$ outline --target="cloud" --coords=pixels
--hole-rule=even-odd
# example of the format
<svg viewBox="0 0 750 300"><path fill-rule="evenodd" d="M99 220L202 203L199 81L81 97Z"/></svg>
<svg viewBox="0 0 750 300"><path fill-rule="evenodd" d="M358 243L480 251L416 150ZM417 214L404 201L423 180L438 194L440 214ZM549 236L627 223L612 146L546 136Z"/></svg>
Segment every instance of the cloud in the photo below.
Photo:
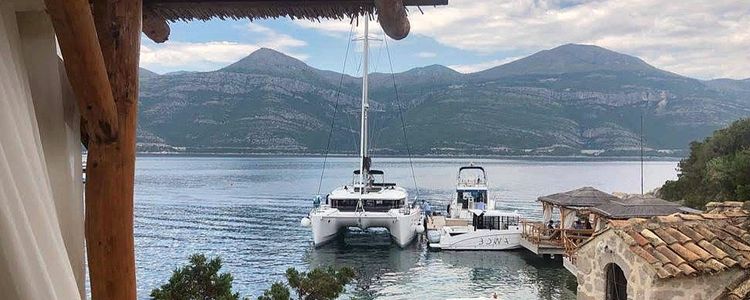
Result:
<svg viewBox="0 0 750 300"><path fill-rule="evenodd" d="M724 77L744 78L750 76L750 14L750 6L742 1L733 1L613 0L574 1L536 0L503 1L491 0L452 0L447 7L424 7L424 15L412 12L410 18L412 27L411 34L423 35L431 38L444 45L480 54L513 53L517 55L527 55L537 51L567 43L579 43L594 44L617 51L637 56L658 67L682 74L701 78Z"/></svg>
<svg viewBox="0 0 750 300"><path fill-rule="evenodd" d="M472 73L485 70L490 68L508 63L520 58L522 57L508 57L510 58L492 60L484 62L473 64L465 64L449 65L448 67L465 74Z"/></svg>
<svg viewBox="0 0 750 300"><path fill-rule="evenodd" d="M327 35L339 38L347 38L349 34L350 30L352 30L352 25L348 22L340 20L329 20L313 21L305 19L299 19L294 21L294 24L307 29L312 29Z"/></svg>
<svg viewBox="0 0 750 300"><path fill-rule="evenodd" d="M417 57L422 58L432 58L437 57L437 53L433 52L420 52L416 54Z"/></svg>
<svg viewBox="0 0 750 300"><path fill-rule="evenodd" d="M251 43L245 43L230 41L191 42L169 41L162 44L146 43L141 46L141 54L140 63L142 67L159 72L168 72L181 70L202 71L208 71L218 69L236 61L263 47L277 50L299 59L304 60L309 59L308 55L295 52L295 49L306 46L306 42L276 31L264 26L251 23L241 29L249 31L256 40Z"/></svg>
<svg viewBox="0 0 750 300"><path fill-rule="evenodd" d="M144 68L162 71L190 70L201 71L205 71L212 70L236 61L261 47L257 45L223 41L216 42L193 43L183 42L167 42L163 44L152 46L141 45L141 50L140 63Z"/></svg>

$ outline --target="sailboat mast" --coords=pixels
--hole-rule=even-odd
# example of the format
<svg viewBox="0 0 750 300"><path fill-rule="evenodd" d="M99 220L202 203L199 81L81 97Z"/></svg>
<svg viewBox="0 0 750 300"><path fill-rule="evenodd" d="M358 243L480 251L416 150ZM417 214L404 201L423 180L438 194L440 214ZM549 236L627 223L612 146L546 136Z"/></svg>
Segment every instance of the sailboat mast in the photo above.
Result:
<svg viewBox="0 0 750 300"><path fill-rule="evenodd" d="M360 149L360 176L361 182L364 186L367 176L367 171L366 162L368 154L368 123L367 112L369 107L368 100L368 76L369 54L369 12L364 14L364 26L363 49L363 65L362 88L361 119L361 129L360 136L361 134Z"/></svg>

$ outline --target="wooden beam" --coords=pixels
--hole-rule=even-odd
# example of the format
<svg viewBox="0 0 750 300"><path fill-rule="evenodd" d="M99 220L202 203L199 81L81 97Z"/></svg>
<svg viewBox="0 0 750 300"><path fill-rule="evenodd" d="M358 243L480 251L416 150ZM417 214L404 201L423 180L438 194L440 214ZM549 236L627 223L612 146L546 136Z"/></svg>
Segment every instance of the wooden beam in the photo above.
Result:
<svg viewBox="0 0 750 300"><path fill-rule="evenodd" d="M402 0L375 0L376 9L377 9L378 20L385 33L390 37L396 40L404 39L408 34L410 30L410 23Z"/></svg>
<svg viewBox="0 0 750 300"><path fill-rule="evenodd" d="M143 33L147 35L151 40L157 43L162 43L168 40L171 31L166 19L154 13L150 10L144 9L143 14Z"/></svg>
<svg viewBox="0 0 750 300"><path fill-rule="evenodd" d="M138 70L142 15L142 0L94 0L93 4L94 20L118 115L119 135L113 144L105 144L90 141L88 151L86 197L86 230L88 261L91 283L91 293L93 299L131 300L136 298L135 261L133 227L133 205L135 158L136 120L138 96Z"/></svg>
<svg viewBox="0 0 750 300"><path fill-rule="evenodd" d="M87 0L45 0L46 7L52 21L64 61L66 72L78 102L82 115L87 123L87 128L91 139L103 143L111 143L116 139L118 132L118 119L111 89L90 8Z"/></svg>

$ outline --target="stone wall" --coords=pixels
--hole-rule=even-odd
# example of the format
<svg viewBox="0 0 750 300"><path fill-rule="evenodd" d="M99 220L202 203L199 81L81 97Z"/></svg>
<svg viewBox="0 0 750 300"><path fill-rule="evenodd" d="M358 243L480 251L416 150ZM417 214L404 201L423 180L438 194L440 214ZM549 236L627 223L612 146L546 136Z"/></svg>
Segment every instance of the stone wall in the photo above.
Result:
<svg viewBox="0 0 750 300"><path fill-rule="evenodd" d="M645 260L631 252L627 244L610 229L584 245L578 250L576 264L578 272L577 276L578 280L577 299L605 300L606 282L606 266L611 263L617 264L623 271L627 279L627 291L628 299L718 299L725 287L739 279L743 273L737 269L733 269L716 274L693 277L682 277L659 280L654 270Z"/></svg>

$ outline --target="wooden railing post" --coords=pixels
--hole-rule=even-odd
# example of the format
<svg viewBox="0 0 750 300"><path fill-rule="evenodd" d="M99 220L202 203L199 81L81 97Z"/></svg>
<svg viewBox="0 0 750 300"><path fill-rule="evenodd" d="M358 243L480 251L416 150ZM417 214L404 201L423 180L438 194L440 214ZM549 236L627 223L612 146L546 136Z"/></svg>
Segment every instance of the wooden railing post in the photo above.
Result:
<svg viewBox="0 0 750 300"><path fill-rule="evenodd" d="M138 95L138 72L142 14L142 0L95 0L93 4L93 14L99 41L117 111L119 130L116 142L109 144L90 142L88 152L86 195L86 228L87 249L91 283L92 299L130 300L136 298L135 264L133 226L133 208L135 158L136 122ZM87 80L85 77L75 80Z"/></svg>

